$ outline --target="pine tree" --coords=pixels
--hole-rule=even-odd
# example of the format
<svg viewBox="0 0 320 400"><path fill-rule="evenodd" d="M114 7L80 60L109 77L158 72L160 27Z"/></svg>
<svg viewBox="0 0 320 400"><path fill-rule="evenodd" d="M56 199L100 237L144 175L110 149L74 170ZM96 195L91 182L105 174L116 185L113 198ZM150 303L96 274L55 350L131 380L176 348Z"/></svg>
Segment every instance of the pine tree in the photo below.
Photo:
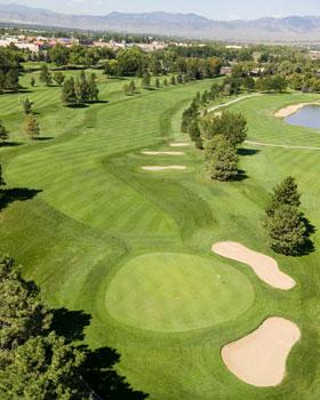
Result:
<svg viewBox="0 0 320 400"><path fill-rule="evenodd" d="M166 77L163 82L164 86L167 87L168 85L168 80Z"/></svg>
<svg viewBox="0 0 320 400"><path fill-rule="evenodd" d="M238 174L238 163L239 157L238 157L236 149L231 145L229 141L225 139L222 135L220 135L210 140L215 142L214 145L214 150L211 155L211 156L207 158L207 169L210 176L213 179L221 181L226 181L234 179ZM204 144L208 146L208 143Z"/></svg>
<svg viewBox="0 0 320 400"><path fill-rule="evenodd" d="M58 72L55 72L53 76L53 80L60 86L64 83L65 78L64 74L60 71L56 71Z"/></svg>
<svg viewBox="0 0 320 400"><path fill-rule="evenodd" d="M8 141L9 135L9 134L6 128L3 124L1 120L0 121L0 139L2 142L3 144L7 139Z"/></svg>
<svg viewBox="0 0 320 400"><path fill-rule="evenodd" d="M25 117L24 126L24 130L26 135L30 137L30 139L34 140L38 138L40 135L40 127L38 122L34 115L28 115Z"/></svg>
<svg viewBox="0 0 320 400"><path fill-rule="evenodd" d="M14 262L11 258L5 257L0 257L0 291L2 295L0 303L0 353L3 351L8 351L14 348L18 345L25 343L31 336L37 335L48 329L51 321L51 315L46 308L41 303L39 290L33 285L24 281L21 277L19 268L15 266Z"/></svg>
<svg viewBox="0 0 320 400"><path fill-rule="evenodd" d="M282 204L275 210L272 216L268 218L266 225L270 238L271 246L275 251L285 255L290 255L294 256L299 255L307 240L307 231L303 215L298 211L297 207L291 206L286 204Z"/></svg>
<svg viewBox="0 0 320 400"><path fill-rule="evenodd" d="M93 72L90 76L90 78L88 84L88 90L89 100L92 101L98 101L99 97L99 90L96 81L96 76Z"/></svg>
<svg viewBox="0 0 320 400"><path fill-rule="evenodd" d="M277 208L283 205L289 205L298 208L301 204L300 198L301 196L298 191L298 187L293 177L289 176L290 177L285 178L281 183L274 188L270 204L266 210L267 216L272 216Z"/></svg>
<svg viewBox="0 0 320 400"><path fill-rule="evenodd" d="M34 87L36 83L35 78L32 76L30 80L30 83L32 87Z"/></svg>
<svg viewBox="0 0 320 400"><path fill-rule="evenodd" d="M171 82L170 80L171 85L176 85L177 81L176 83L176 79L174 75L171 77Z"/></svg>
<svg viewBox="0 0 320 400"><path fill-rule="evenodd" d="M43 64L41 68L40 77L41 78L39 78L41 82L48 86L52 83L52 76L50 72L49 71L47 64Z"/></svg>
<svg viewBox="0 0 320 400"><path fill-rule="evenodd" d="M73 76L65 81L62 90L62 102L68 105L74 105L78 103L77 95L76 93L75 86L75 82Z"/></svg>
<svg viewBox="0 0 320 400"><path fill-rule="evenodd" d="M160 86L160 82L159 78L156 78L155 83L156 88L158 88L159 90Z"/></svg>
<svg viewBox="0 0 320 400"><path fill-rule="evenodd" d="M25 115L28 115L32 113L32 110L33 102L27 97L22 100L22 102L23 110Z"/></svg>
<svg viewBox="0 0 320 400"><path fill-rule="evenodd" d="M201 136L198 119L194 118L190 123L188 127L188 132L192 141L193 141L198 149L203 149L203 142Z"/></svg>
<svg viewBox="0 0 320 400"><path fill-rule="evenodd" d="M136 91L136 86L134 80L131 80L129 84L129 89L130 95L134 95Z"/></svg>
<svg viewBox="0 0 320 400"><path fill-rule="evenodd" d="M146 71L143 75L141 84L142 86L142 88L149 88L151 84L151 77L149 73L147 72Z"/></svg>

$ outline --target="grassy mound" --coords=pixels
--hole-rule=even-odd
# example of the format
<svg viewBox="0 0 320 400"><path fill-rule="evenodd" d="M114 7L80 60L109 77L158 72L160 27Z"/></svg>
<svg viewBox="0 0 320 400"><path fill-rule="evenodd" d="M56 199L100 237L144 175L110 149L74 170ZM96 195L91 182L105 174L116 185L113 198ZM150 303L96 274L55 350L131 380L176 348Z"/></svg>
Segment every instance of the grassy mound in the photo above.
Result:
<svg viewBox="0 0 320 400"><path fill-rule="evenodd" d="M234 319L247 310L254 301L254 290L248 278L234 268L216 261L195 255L172 253L150 253L132 259L118 272L108 288L106 296L106 309L116 319L126 324L143 329L170 332L177 332L207 327Z"/></svg>

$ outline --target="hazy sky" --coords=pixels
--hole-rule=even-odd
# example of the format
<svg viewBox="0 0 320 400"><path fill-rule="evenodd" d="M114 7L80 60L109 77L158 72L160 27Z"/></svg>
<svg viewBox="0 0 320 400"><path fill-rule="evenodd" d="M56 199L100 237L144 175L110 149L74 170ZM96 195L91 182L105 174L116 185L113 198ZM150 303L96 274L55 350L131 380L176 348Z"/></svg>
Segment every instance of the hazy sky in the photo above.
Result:
<svg viewBox="0 0 320 400"><path fill-rule="evenodd" d="M5 4L12 3L23 4L35 7L49 8L56 11L72 13L105 14L112 11L133 12L143 12L157 11L180 12L187 13L192 12L209 17L213 19L251 19L266 16L310 15L315 15L320 16L320 0L195 0L108 0L8 0L0 0L0 2Z"/></svg>

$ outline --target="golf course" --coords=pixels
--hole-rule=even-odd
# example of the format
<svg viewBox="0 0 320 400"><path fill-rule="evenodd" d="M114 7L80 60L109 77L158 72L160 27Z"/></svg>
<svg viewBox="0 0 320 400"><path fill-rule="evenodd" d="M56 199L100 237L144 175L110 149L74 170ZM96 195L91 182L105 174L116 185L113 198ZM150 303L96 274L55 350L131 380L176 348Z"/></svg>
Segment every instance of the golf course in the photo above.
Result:
<svg viewBox="0 0 320 400"><path fill-rule="evenodd" d="M82 107L68 107L61 102L61 87L37 85L26 93L1 95L1 119L10 133L10 143L0 147L0 158L6 183L6 200L1 211L0 239L2 252L12 255L23 268L23 277L39 285L43 297L50 307L79 311L91 316L84 330L84 342L93 349L107 347L115 349L121 357L114 367L135 390L143 392L152 400L318 400L320 388L320 236L317 230L320 225L320 131L291 125L275 114L282 109L295 104L320 102L320 95L289 91L285 93L246 96L229 104L226 97L210 104L212 113L224 108L243 114L248 122L247 139L239 150L242 178L231 182L210 181L204 166L203 154L180 129L182 113L199 91L207 90L214 80L208 79L154 89L140 89L135 96L125 96L122 88L126 79L108 78L98 70L99 101ZM271 250L263 223L271 189L288 176L294 176L301 192L302 211L317 229L312 236L314 251L299 257L283 256ZM24 136L21 100L29 96L41 128L40 139L32 141ZM268 368L252 358L252 347L259 353L278 355ZM27 87L32 74L38 82L38 71L23 74L21 84ZM239 354L245 362L247 369L239 371ZM233 349L243 345L240 353L234 357ZM65 75L77 75L80 71L67 71Z"/></svg>

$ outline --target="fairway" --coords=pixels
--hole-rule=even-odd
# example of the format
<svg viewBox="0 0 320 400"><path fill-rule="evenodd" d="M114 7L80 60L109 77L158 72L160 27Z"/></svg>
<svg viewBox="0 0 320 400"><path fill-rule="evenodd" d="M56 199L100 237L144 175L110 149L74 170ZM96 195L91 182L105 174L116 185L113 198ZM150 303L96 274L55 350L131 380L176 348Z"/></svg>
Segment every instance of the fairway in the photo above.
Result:
<svg viewBox="0 0 320 400"><path fill-rule="evenodd" d="M1 95L2 119L18 145L0 147L1 162L10 197L1 213L0 236L1 250L14 256L23 267L24 277L35 281L41 288L44 299L52 307L84 312L90 316L90 324L84 328L84 342L94 349L108 347L118 351L120 359L114 366L133 388L149 395L148 400L318 400L320 389L320 274L320 230L320 185L320 136L318 131L289 125L274 116L275 112L289 105L320 100L320 95L293 93L255 96L230 104L230 110L242 113L248 119L248 140L264 145L245 143L240 151L240 167L245 173L243 180L225 183L210 181L204 168L203 155L180 130L182 112L197 93L210 88L213 80L205 80L153 90L140 90L136 96L125 96L122 89L125 79L109 79L98 71L101 102L82 108L65 107L61 104L59 87L35 86L29 95L37 112L44 140L31 142L22 133L21 95ZM301 341L294 346L287 358L285 379L278 386L261 389L245 383L227 369L221 356L221 348L254 332L264 321L273 316L286 319L297 325L301 331ZM302 193L303 212L318 229L313 236L315 251L302 257L285 257L271 251L263 224L268 196L273 187L290 174L294 176ZM258 277L253 269L235 259L220 256L210 251L214 243L238 242L249 249L275 260L280 270L296 283L290 290L279 290ZM26 86L30 79L30 73L20 79ZM159 170L143 170L145 166L163 168ZM184 166L184 169L164 169L169 166Z"/></svg>
<svg viewBox="0 0 320 400"><path fill-rule="evenodd" d="M234 268L216 261L193 255L173 253L151 253L134 258L124 265L110 284L106 296L106 309L113 317L126 324L142 329L148 329L156 331L177 332L208 327L236 318L247 310L254 301L254 290L248 279Z"/></svg>

